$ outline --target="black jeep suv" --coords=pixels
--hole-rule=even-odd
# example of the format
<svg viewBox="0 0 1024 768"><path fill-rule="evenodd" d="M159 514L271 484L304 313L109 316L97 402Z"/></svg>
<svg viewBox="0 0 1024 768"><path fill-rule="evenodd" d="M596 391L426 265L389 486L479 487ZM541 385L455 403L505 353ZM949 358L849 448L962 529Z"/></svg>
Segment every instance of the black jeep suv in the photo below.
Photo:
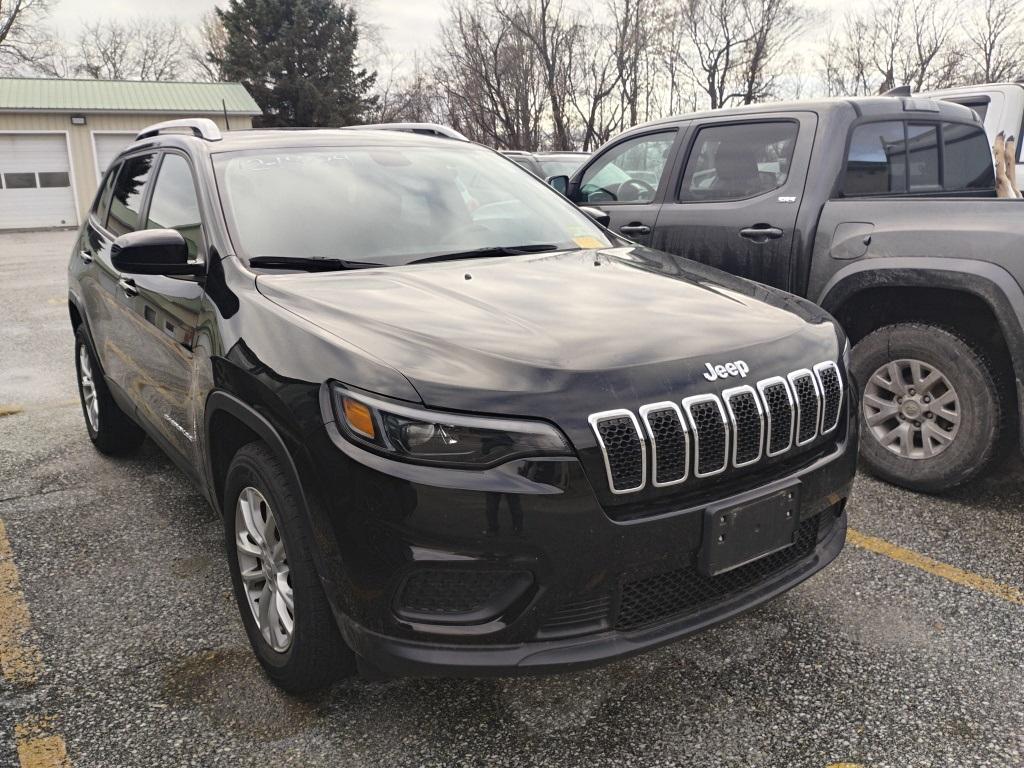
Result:
<svg viewBox="0 0 1024 768"><path fill-rule="evenodd" d="M404 133L348 130L220 132L207 120L157 125L141 133L108 170L70 259L69 294L81 398L89 436L102 453L127 453L148 434L188 473L223 517L229 562L242 619L256 654L274 682L293 692L321 686L344 673L478 675L563 670L641 651L709 626L778 595L830 563L843 546L856 452L845 337L824 310L791 295L618 239L544 184L482 146Z"/></svg>

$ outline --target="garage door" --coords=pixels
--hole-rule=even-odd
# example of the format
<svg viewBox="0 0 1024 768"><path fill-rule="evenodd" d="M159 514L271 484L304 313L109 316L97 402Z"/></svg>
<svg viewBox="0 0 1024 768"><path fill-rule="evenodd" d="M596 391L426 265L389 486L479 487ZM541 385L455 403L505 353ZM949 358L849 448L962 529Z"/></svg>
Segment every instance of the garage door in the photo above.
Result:
<svg viewBox="0 0 1024 768"><path fill-rule="evenodd" d="M0 134L0 229L71 226L77 224L76 206L72 189L66 138L64 134Z"/></svg>
<svg viewBox="0 0 1024 768"><path fill-rule="evenodd" d="M134 140L135 133L99 134L93 133L96 156L98 180L100 180L114 159L121 150Z"/></svg>

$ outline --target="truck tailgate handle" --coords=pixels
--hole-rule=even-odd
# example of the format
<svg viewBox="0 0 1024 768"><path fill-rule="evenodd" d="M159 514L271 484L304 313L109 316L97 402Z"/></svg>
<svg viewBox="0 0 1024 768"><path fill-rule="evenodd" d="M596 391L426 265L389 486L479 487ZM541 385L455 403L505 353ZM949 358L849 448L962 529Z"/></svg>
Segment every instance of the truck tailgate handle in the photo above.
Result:
<svg viewBox="0 0 1024 768"><path fill-rule="evenodd" d="M739 232L741 237L760 243L764 243L771 239L778 239L782 237L784 233L782 229L768 225L760 224L742 229Z"/></svg>

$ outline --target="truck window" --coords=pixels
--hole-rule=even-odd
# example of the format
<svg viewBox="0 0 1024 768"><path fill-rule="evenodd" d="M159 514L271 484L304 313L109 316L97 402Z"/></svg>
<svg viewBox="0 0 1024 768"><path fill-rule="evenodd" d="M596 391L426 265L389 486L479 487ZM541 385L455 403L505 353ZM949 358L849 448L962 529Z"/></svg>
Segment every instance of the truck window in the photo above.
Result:
<svg viewBox="0 0 1024 768"><path fill-rule="evenodd" d="M791 121L776 121L703 127L698 133L687 160L679 196L680 201L718 201L744 199L766 193L782 186L788 177L799 125Z"/></svg>
<svg viewBox="0 0 1024 768"><path fill-rule="evenodd" d="M183 236L187 244L190 259L196 259L202 240L202 230L200 210L196 191L191 171L187 161L181 156L174 154L166 154L160 166L148 212L147 229L175 229Z"/></svg>
<svg viewBox="0 0 1024 768"><path fill-rule="evenodd" d="M948 191L989 190L995 187L994 171L987 137L983 128L957 123L944 123L942 127L944 154L944 189Z"/></svg>
<svg viewBox="0 0 1024 768"><path fill-rule="evenodd" d="M919 124L909 123L907 127L908 168L909 190L915 192L941 191L939 157L938 128L937 124Z"/></svg>
<svg viewBox="0 0 1024 768"><path fill-rule="evenodd" d="M106 216L114 190L114 182L116 178L119 167L119 163L114 163L107 172L102 185L102 191L97 197L91 212L101 224Z"/></svg>
<svg viewBox="0 0 1024 768"><path fill-rule="evenodd" d="M668 157L675 139L675 131L637 137L618 144L609 150L586 170L581 181L580 194L583 201L590 203L613 203L617 202L646 203L653 201L667 164Z"/></svg>
<svg viewBox="0 0 1024 768"><path fill-rule="evenodd" d="M903 121L891 121L863 124L854 129L849 151L843 190L846 196L901 193L906 191L906 144Z"/></svg>

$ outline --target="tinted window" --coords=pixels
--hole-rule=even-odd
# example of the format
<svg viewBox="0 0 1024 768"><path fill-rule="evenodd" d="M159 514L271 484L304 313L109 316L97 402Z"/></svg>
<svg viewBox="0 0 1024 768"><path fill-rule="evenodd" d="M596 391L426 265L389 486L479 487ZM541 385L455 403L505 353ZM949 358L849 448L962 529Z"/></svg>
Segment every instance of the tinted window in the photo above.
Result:
<svg viewBox="0 0 1024 768"><path fill-rule="evenodd" d="M104 221L109 207L119 166L115 163L107 173L103 183L102 189L96 200L92 212L100 222Z"/></svg>
<svg viewBox="0 0 1024 768"><path fill-rule="evenodd" d="M755 123L704 127L699 131L688 158L680 191L680 201L707 201L741 199L766 193L782 186L787 180L799 126L792 122L761 122Z"/></svg>
<svg viewBox="0 0 1024 768"><path fill-rule="evenodd" d="M640 137L620 143L608 151L586 170L581 182L580 197L587 202L596 203L620 202L641 203L651 202L654 198L667 164L668 156L675 139L675 131Z"/></svg>
<svg viewBox="0 0 1024 768"><path fill-rule="evenodd" d="M845 195L887 194L906 191L906 144L903 122L866 123L854 129L848 156L844 188Z"/></svg>
<svg viewBox="0 0 1024 768"><path fill-rule="evenodd" d="M969 125L945 123L942 128L944 151L944 188L949 191L991 189L995 186L993 167L987 137L983 129Z"/></svg>
<svg viewBox="0 0 1024 768"><path fill-rule="evenodd" d="M437 142L427 146L285 148L221 153L214 158L218 184L232 231L232 241L247 257L276 256L331 257L396 265L431 256L505 246L536 246L541 250L607 247L610 243L601 229L562 196L491 151L458 142Z"/></svg>
<svg viewBox="0 0 1024 768"><path fill-rule="evenodd" d="M34 173L5 173L4 176L5 187L8 189L27 189L36 187L36 178Z"/></svg>
<svg viewBox="0 0 1024 768"><path fill-rule="evenodd" d="M139 228L140 211L155 155L144 155L131 158L124 162L117 177L113 192L107 223L107 227L116 235L126 234Z"/></svg>
<svg viewBox="0 0 1024 768"><path fill-rule="evenodd" d="M934 124L922 125L924 124L907 124L908 170L910 192L941 191L940 178L938 136L938 126Z"/></svg>
<svg viewBox="0 0 1024 768"><path fill-rule="evenodd" d="M182 156L167 153L161 163L151 199L148 214L147 229L175 229L182 234L188 245L190 258L196 258L202 240L200 211L196 192L189 164Z"/></svg>

